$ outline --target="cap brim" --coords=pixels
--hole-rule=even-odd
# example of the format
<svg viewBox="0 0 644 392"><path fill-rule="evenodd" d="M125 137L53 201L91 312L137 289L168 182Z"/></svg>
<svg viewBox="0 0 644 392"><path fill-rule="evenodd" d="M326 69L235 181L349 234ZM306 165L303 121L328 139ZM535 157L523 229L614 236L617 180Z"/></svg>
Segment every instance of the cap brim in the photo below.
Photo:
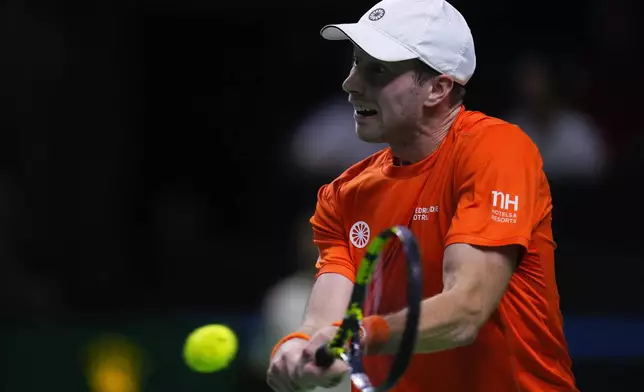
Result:
<svg viewBox="0 0 644 392"><path fill-rule="evenodd" d="M340 24L328 25L322 28L320 33L324 39L331 40L349 40L369 55L381 61L392 62L408 60L418 58L418 55L397 41L365 23L355 23L351 24Z"/></svg>

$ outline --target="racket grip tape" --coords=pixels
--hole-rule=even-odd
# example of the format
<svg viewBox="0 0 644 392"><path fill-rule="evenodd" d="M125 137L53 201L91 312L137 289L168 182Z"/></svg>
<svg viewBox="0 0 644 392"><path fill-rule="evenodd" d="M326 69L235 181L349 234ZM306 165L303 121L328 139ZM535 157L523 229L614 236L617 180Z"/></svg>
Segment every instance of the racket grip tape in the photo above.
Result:
<svg viewBox="0 0 644 392"><path fill-rule="evenodd" d="M331 353L326 344L318 348L315 353L315 362L316 366L323 368L328 368L332 365L335 360L335 356Z"/></svg>

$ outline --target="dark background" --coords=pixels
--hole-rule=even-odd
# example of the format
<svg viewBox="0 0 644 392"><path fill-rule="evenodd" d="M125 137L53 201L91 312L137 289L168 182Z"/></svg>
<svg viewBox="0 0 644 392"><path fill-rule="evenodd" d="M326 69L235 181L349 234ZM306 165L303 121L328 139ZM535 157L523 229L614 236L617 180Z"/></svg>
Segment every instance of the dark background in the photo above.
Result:
<svg viewBox="0 0 644 392"><path fill-rule="evenodd" d="M344 100L340 85L350 66L350 44L324 41L318 33L323 24L356 21L373 3L362 1L328 1L323 3L178 1L74 1L7 0L0 5L0 296L2 308L0 391L27 392L42 390L136 392L138 388L89 386L84 375L83 347L104 336L117 336L143 352L140 388L147 391L265 391L261 372L248 370L249 342L261 328L263 295L276 283L316 260L299 260L298 242L311 236L301 221L314 208L317 188L346 168L339 160L322 168L303 164L295 140L300 129L315 129L304 121L331 102ZM531 113L534 129L552 129L568 136L537 143L542 151L573 151L580 145L595 145L578 156L601 157L600 169L588 169L575 154L544 154L553 194L559 289L576 373L582 391L620 391L644 369L644 268L640 249L644 152L644 122L640 107L642 86L642 4L627 0L536 2L453 1L469 22L476 42L478 68L468 87L466 107L504 118L515 113ZM188 331L211 321L231 324L240 335L241 351L230 370L207 376L189 372L181 361L181 346ZM553 120L572 113L577 125L551 126ZM552 87L536 99L526 92L530 85ZM354 138L351 124L333 127L348 140ZM326 139L322 131L309 143L314 149ZM356 153L345 158L356 161L363 157Z"/></svg>

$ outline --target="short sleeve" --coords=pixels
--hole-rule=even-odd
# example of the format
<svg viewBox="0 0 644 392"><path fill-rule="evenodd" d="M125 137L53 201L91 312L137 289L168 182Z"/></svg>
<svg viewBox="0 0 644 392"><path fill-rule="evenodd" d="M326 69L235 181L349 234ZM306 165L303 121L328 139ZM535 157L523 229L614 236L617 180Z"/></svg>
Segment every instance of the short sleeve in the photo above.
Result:
<svg viewBox="0 0 644 392"><path fill-rule="evenodd" d="M547 197L549 202L549 195L539 193L545 178L542 168L542 162L538 150L530 138L517 127L510 124L504 124L481 130L474 135L464 135L463 147L455 168L455 184L456 208L446 239L446 246L455 243L466 243L474 245L489 246L522 245L526 249L531 241L533 229L542 216L545 205L543 201Z"/></svg>
<svg viewBox="0 0 644 392"><path fill-rule="evenodd" d="M316 264L317 272L316 277L326 273L336 273L344 276L351 281L355 282L356 269L349 252L347 238L341 217L338 213L338 207L336 203L335 196L332 191L333 185L325 185L318 191L318 198L315 212L310 221L313 229L313 240L319 251L319 256Z"/></svg>

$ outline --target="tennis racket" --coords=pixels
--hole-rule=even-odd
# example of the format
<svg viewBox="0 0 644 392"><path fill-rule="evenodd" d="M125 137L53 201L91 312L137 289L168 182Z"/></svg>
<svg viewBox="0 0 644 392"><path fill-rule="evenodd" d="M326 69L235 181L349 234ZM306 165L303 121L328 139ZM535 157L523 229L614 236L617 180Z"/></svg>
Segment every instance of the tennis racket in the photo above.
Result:
<svg viewBox="0 0 644 392"><path fill-rule="evenodd" d="M350 302L344 319L333 339L327 344L322 346L316 351L315 358L316 365L327 369L337 359L342 359L349 365L351 382L362 392L384 392L394 387L405 371L411 358L416 341L417 331L420 315L420 305L422 298L422 279L420 254L416 240L410 230L403 226L394 226L381 232L368 246L359 267ZM360 330L364 314L365 301L367 297L367 291L376 269L376 265L382 261L383 251L394 238L398 239L406 260L407 291L406 296L406 305L408 312L404 331L396 353L392 359L392 363L384 382L375 387L365 372L360 344Z"/></svg>

